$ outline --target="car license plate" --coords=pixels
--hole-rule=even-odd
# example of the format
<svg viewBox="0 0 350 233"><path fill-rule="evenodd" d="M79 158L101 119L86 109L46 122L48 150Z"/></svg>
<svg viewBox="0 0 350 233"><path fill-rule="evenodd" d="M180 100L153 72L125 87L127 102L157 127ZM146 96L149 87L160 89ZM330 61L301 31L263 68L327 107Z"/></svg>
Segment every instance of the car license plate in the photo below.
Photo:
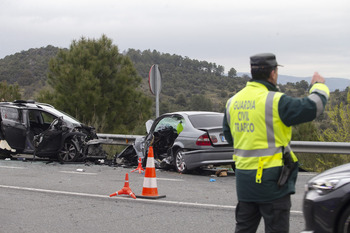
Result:
<svg viewBox="0 0 350 233"><path fill-rule="evenodd" d="M221 138L222 142L225 142L226 140L224 135L221 135Z"/></svg>

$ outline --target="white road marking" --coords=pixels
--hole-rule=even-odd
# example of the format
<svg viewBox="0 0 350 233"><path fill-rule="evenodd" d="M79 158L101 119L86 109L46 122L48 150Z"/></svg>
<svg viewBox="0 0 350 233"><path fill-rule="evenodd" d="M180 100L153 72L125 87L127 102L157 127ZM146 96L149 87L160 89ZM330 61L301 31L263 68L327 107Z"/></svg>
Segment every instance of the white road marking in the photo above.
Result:
<svg viewBox="0 0 350 233"><path fill-rule="evenodd" d="M198 203L189 202L169 201L161 199L145 199L141 198L133 199L128 196L127 197L117 196L118 197L113 197L113 199L126 200L143 202L158 203L170 204L188 206L207 207L225 209L235 209L236 207L237 206L223 205L212 204ZM91 194L85 193L72 192L64 191L52 190L42 189L23 187L16 186L0 185L0 188L6 188L11 189L22 190L38 192L48 193L63 194L75 196L95 197L99 198L112 199L109 195ZM296 211L292 210L291 213L298 214L302 214L302 211Z"/></svg>
<svg viewBox="0 0 350 233"><path fill-rule="evenodd" d="M82 172L68 171L61 171L59 172L65 173L76 174L91 175L97 175L97 173L92 173Z"/></svg>
<svg viewBox="0 0 350 233"><path fill-rule="evenodd" d="M26 169L24 167L20 167L6 166L0 166L0 168L5 168L18 169Z"/></svg>
<svg viewBox="0 0 350 233"><path fill-rule="evenodd" d="M171 181L185 181L181 179L176 179L162 178L155 178L158 180Z"/></svg>

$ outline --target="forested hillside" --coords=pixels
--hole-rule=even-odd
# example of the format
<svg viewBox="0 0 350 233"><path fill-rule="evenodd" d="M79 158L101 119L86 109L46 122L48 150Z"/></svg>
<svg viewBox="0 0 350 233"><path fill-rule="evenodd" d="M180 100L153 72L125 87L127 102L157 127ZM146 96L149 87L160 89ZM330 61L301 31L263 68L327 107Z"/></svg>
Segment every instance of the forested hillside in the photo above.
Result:
<svg viewBox="0 0 350 233"><path fill-rule="evenodd" d="M199 61L178 55L147 50L143 51L130 49L123 53L130 57L143 81L142 87L145 94L151 96L148 85L148 76L149 70L153 64L158 64L162 73L162 86L160 98L160 113L172 111L187 110L204 110L223 111L227 98L232 95L245 86L248 76L237 77L234 73L226 77L224 67L213 62L205 61ZM22 99L35 99L39 90L43 88L46 84L49 60L57 55L59 48L50 45L42 48L31 49L7 56L0 60L0 81L7 81L8 85L17 83L21 91ZM292 96L298 96L305 95L309 84L302 80L301 82L280 85L281 90ZM342 92L338 93L340 96Z"/></svg>
<svg viewBox="0 0 350 233"><path fill-rule="evenodd" d="M160 112L184 110L205 110L222 111L227 98L245 85L247 78L237 77L228 77L224 75L224 67L211 62L195 60L177 55L173 55L147 50L143 51L131 49L124 53L130 57L139 74L143 79L143 91L151 96L148 85L148 74L149 70L153 64L158 64L162 72L162 89L160 97ZM57 55L59 48L51 46L36 49L32 49L8 56L0 60L0 81L5 81L9 84L18 83L23 99L35 99L39 90L43 88L46 84L49 60Z"/></svg>
<svg viewBox="0 0 350 233"><path fill-rule="evenodd" d="M55 47L49 45L49 46L36 49L31 49L17 53L13 55L6 56L4 59L0 59L0 81L7 81L8 84L12 84L17 83L20 87L22 96L26 98L33 98L35 94L39 90L44 86L47 79L48 66L49 60L57 54L59 48Z"/></svg>
<svg viewBox="0 0 350 233"><path fill-rule="evenodd" d="M133 49L129 49L123 53L130 57L138 73L142 78L142 89L145 94L150 96L155 99L150 92L148 84L148 74L150 69L153 64L158 64L162 73L162 87L160 97L160 113L184 110L202 110L223 111L227 99L236 92L244 87L249 77L245 75L238 77L232 67L228 76L224 74L224 67L215 63L207 61L199 61L178 55L147 50L143 51ZM5 81L9 84L18 84L23 99L36 99L38 92L46 85L49 60L57 55L59 48L50 45L45 47L35 49L31 49L7 56L3 59L0 59L0 81ZM308 83L303 80L299 82L280 85L280 90L291 96L306 96L308 88ZM335 91L332 100L333 104L341 102L346 105L347 88L345 91Z"/></svg>

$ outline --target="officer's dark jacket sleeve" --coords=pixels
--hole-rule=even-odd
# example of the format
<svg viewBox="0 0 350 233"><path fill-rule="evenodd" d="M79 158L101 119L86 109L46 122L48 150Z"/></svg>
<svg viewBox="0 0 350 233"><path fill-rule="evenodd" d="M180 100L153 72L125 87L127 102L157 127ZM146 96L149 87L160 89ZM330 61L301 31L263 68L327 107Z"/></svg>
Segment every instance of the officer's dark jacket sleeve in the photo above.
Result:
<svg viewBox="0 0 350 233"><path fill-rule="evenodd" d="M227 121L226 112L225 110L224 114L223 123L223 130L225 138L229 145L233 145L233 139L231 134L229 125Z"/></svg>
<svg viewBox="0 0 350 233"><path fill-rule="evenodd" d="M280 99L278 108L280 117L283 123L288 126L296 125L302 123L308 122L314 120L324 109L327 102L327 97L323 95L318 93L314 93L320 97L322 101L322 105L317 106L317 105L312 99L308 97L300 98L296 98L288 96L285 93Z"/></svg>

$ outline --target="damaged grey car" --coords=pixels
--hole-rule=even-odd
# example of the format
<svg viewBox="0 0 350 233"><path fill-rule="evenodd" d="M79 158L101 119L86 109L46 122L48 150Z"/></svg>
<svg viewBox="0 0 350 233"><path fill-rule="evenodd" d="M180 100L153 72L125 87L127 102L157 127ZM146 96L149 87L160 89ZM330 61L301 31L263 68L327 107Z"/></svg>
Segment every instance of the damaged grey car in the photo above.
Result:
<svg viewBox="0 0 350 233"><path fill-rule="evenodd" d="M93 127L84 125L74 118L65 113L58 110L52 106L47 104L30 101L25 101L20 100L12 102L0 102L0 108L1 114L0 147L1 151L10 154L32 154L36 157L42 157L59 160L61 162L70 162L83 161L87 159L104 159L107 155L102 148L100 144L103 140L99 139Z"/></svg>
<svg viewBox="0 0 350 233"><path fill-rule="evenodd" d="M150 120L146 122L147 136L138 138L133 145L127 147L120 153L116 155L116 162L132 165L137 164L138 158L142 159L143 166L145 166L149 146L153 146L155 162L155 166L159 168L175 168L178 173L187 173L195 169L210 165L231 165L234 169L234 162L232 157L233 153L233 149L226 141L222 130L223 113L198 111L188 111L184 112L176 112L163 114L154 121Z"/></svg>

